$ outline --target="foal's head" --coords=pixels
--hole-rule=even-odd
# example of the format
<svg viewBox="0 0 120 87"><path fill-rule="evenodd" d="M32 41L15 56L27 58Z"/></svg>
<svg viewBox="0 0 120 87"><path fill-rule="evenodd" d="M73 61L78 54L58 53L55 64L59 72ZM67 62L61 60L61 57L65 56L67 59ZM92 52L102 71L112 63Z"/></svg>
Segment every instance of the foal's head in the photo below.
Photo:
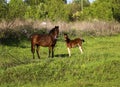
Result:
<svg viewBox="0 0 120 87"><path fill-rule="evenodd" d="M64 37L65 41L69 39L67 34L64 34Z"/></svg>
<svg viewBox="0 0 120 87"><path fill-rule="evenodd" d="M59 31L59 26L55 26L49 33L49 35L53 36L55 39L58 37Z"/></svg>

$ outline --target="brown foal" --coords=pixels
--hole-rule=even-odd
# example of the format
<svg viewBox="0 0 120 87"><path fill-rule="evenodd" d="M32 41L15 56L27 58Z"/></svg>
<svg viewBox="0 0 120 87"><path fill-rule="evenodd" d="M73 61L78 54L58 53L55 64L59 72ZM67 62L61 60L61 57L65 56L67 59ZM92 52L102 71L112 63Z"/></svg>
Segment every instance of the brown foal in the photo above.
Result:
<svg viewBox="0 0 120 87"><path fill-rule="evenodd" d="M70 49L71 48L78 46L81 53L83 53L82 48L82 42L84 42L84 40L79 38L75 38L74 40L70 40L70 39L67 34L64 34L64 36L66 43L69 55L70 58L71 54Z"/></svg>
<svg viewBox="0 0 120 87"><path fill-rule="evenodd" d="M49 34L35 34L31 35L31 51L33 55L33 60L35 58L34 55L35 51L35 47L37 47L36 50L38 57L39 58L40 58L39 53L39 46L48 47L49 47L49 58L52 50L52 57L54 57L54 48L57 41L57 39L59 32L59 26L55 26L54 28L50 30Z"/></svg>

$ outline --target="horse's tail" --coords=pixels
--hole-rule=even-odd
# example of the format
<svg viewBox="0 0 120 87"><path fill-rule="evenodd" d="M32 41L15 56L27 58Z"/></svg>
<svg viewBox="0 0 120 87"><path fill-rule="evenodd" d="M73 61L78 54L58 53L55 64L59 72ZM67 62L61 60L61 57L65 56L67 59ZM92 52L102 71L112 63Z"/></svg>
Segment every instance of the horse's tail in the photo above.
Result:
<svg viewBox="0 0 120 87"><path fill-rule="evenodd" d="M85 42L85 40L83 39L80 40L83 42Z"/></svg>

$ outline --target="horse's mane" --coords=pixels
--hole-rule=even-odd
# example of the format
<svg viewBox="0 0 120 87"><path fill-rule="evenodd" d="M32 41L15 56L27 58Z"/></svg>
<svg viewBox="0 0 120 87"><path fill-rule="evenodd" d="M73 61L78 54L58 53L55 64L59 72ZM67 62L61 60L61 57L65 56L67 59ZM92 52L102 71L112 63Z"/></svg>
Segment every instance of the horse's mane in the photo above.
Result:
<svg viewBox="0 0 120 87"><path fill-rule="evenodd" d="M50 30L49 34L53 33L54 32L56 31L54 30L59 28L59 26L56 26ZM59 30L58 31L59 33Z"/></svg>

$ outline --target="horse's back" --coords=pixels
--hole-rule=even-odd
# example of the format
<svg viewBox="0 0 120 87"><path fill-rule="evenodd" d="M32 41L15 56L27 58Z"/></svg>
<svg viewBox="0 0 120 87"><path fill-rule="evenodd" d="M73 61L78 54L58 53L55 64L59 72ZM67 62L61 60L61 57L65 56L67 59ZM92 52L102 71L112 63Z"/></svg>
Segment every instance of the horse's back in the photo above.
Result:
<svg viewBox="0 0 120 87"><path fill-rule="evenodd" d="M79 42L85 42L85 40L80 38L76 38L75 40L74 38L74 41Z"/></svg>
<svg viewBox="0 0 120 87"><path fill-rule="evenodd" d="M46 47L50 46L52 44L52 40L51 36L50 36L47 34L35 34L31 36L31 40L32 44L33 44Z"/></svg>
<svg viewBox="0 0 120 87"><path fill-rule="evenodd" d="M80 45L81 45L83 41L81 40L83 39L77 38L75 39L70 41L71 48L72 47L73 47L79 44Z"/></svg>

